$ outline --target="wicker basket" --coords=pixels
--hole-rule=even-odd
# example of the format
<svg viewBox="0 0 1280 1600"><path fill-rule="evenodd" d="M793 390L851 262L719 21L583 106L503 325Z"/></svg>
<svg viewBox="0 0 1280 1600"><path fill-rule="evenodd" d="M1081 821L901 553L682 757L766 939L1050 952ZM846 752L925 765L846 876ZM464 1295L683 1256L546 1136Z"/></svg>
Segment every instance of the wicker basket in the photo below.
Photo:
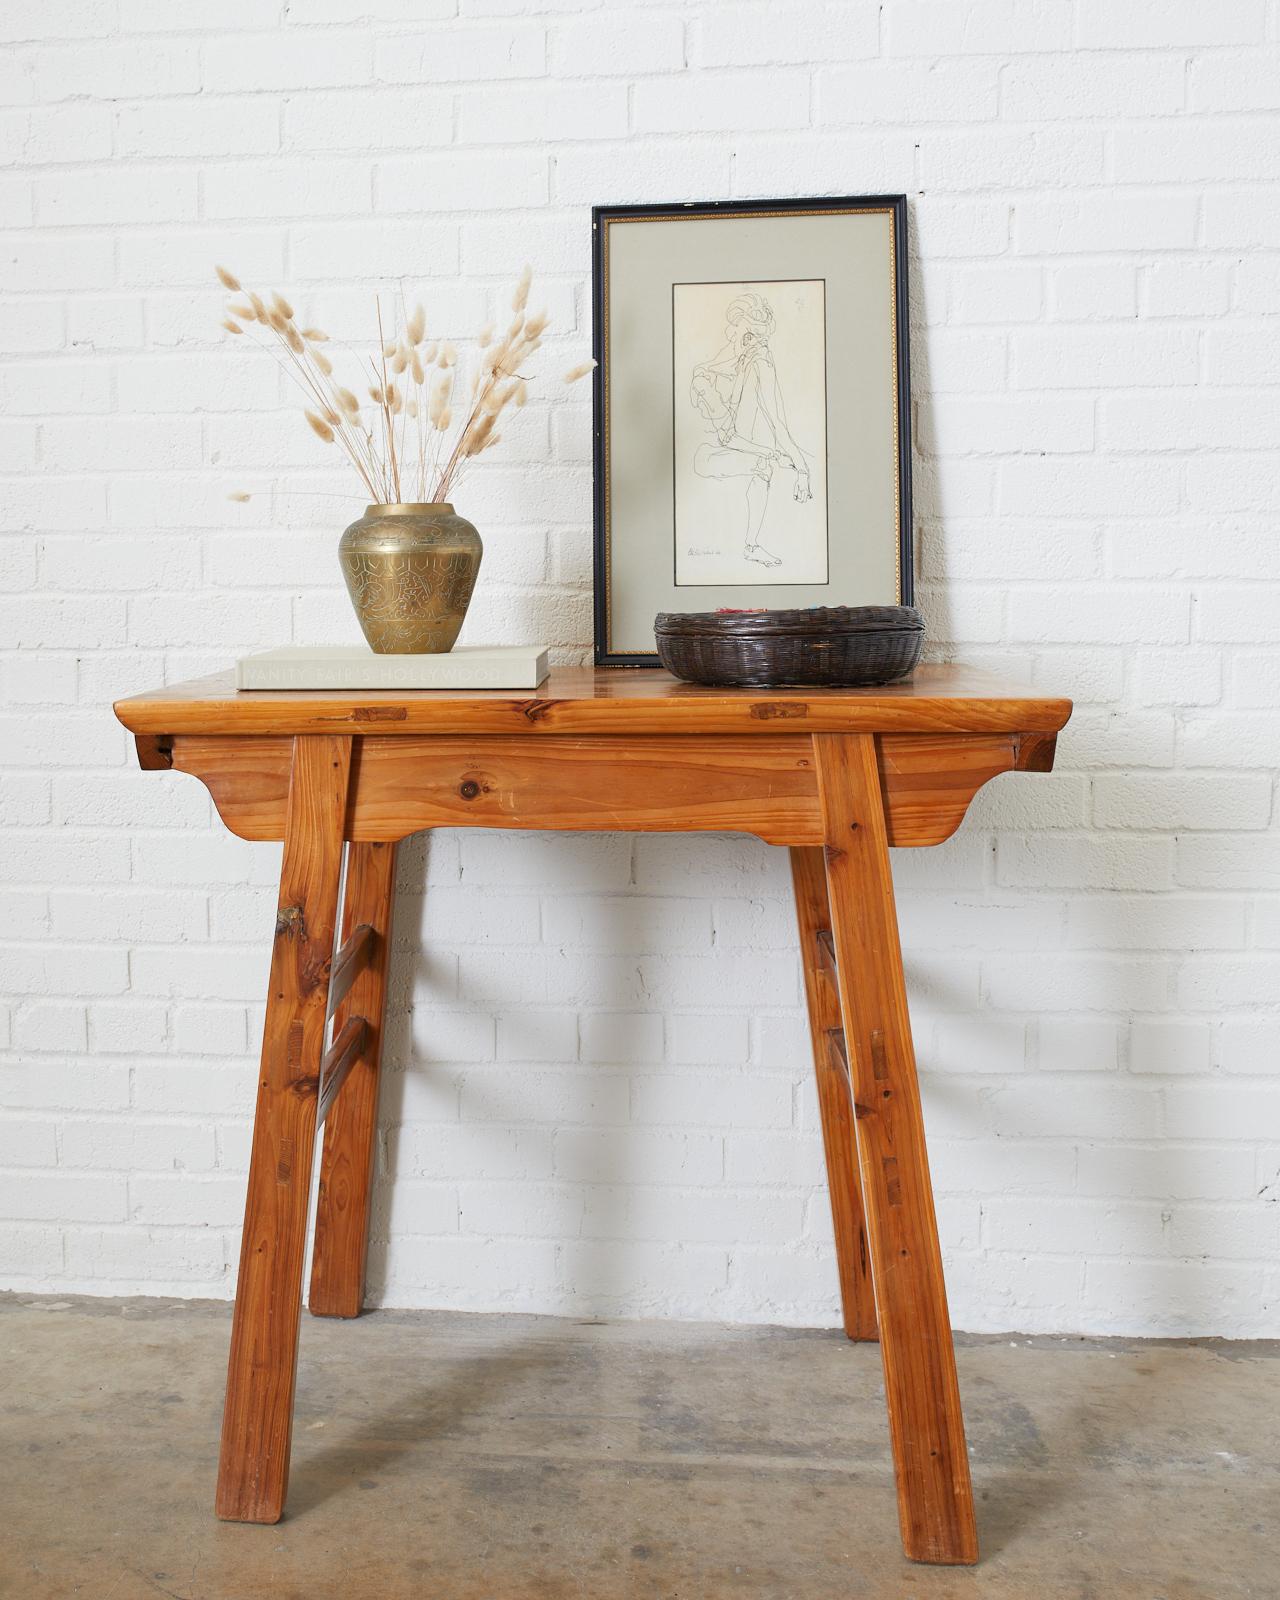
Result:
<svg viewBox="0 0 1280 1600"><path fill-rule="evenodd" d="M867 606L745 612L662 613L654 620L657 649L661 662L675 677L702 684L757 686L852 686L882 684L907 676L917 664L923 643L923 620L914 608Z"/></svg>

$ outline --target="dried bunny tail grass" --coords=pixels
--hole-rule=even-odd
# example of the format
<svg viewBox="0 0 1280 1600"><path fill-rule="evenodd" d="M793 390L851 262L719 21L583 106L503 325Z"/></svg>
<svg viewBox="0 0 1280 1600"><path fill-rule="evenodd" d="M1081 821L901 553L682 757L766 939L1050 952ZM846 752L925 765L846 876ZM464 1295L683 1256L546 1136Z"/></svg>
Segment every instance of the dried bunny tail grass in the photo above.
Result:
<svg viewBox="0 0 1280 1600"><path fill-rule="evenodd" d="M461 446L461 455L468 457L477 455L483 449L493 430L496 419L495 413L487 413L465 434Z"/></svg>
<svg viewBox="0 0 1280 1600"><path fill-rule="evenodd" d="M339 446L373 499L384 502L412 497L446 501L473 458L496 446L503 436L496 425L505 409L528 403L525 361L539 349L549 322L547 311L527 312L532 271L524 268L512 299L513 319L504 334L491 322L480 331L475 355L460 369L458 348L450 340L426 339L425 313L420 303L405 309L402 329L387 336L379 303L377 341L357 388L367 386L372 405L334 379L334 365L322 348L330 338L320 327L298 327L292 306L282 294L270 290L266 298L244 287L225 269L217 269L218 280L240 298L228 302L221 327L231 335L262 332L272 336L265 341L305 394L304 418L309 429L325 443ZM596 367L590 360L565 372L564 381L571 384ZM465 381L467 400L454 405L454 397ZM230 498L249 500L247 492Z"/></svg>
<svg viewBox="0 0 1280 1600"><path fill-rule="evenodd" d="M428 418L431 424L438 429L442 426L440 418L447 411L453 385L452 374L446 371L438 371L434 377L430 387L428 402Z"/></svg>
<svg viewBox="0 0 1280 1600"><path fill-rule="evenodd" d="M495 384L483 398L480 403L483 410L497 414L514 398L520 380L513 379L500 387Z"/></svg>
<svg viewBox="0 0 1280 1600"><path fill-rule="evenodd" d="M532 267L526 264L523 270L512 299L512 310L518 312L522 312L527 303L532 280Z"/></svg>

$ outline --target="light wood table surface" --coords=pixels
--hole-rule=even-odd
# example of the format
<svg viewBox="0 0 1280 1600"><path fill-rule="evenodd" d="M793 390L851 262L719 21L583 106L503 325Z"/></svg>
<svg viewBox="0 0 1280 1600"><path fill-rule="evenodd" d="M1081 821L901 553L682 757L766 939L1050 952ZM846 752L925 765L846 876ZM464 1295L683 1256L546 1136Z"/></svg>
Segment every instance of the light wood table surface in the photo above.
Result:
<svg viewBox="0 0 1280 1600"><path fill-rule="evenodd" d="M973 1501L906 997L887 847L935 845L956 831L977 788L1002 771L1047 771L1071 704L963 668L927 667L903 684L863 690L719 689L686 685L652 669L557 669L536 695L497 691L235 692L227 673L119 701L143 768L187 771L207 785L224 824L243 839L284 841L215 1506L223 1519L270 1523L281 1517L287 1488L309 1199L318 1125L324 1125L309 1304L312 1314L355 1317L362 1306L396 842L435 826L644 831L743 831L790 849L834 1224L845 1330L851 1339L880 1340L904 1552L919 1562L972 1563L978 1558Z"/></svg>

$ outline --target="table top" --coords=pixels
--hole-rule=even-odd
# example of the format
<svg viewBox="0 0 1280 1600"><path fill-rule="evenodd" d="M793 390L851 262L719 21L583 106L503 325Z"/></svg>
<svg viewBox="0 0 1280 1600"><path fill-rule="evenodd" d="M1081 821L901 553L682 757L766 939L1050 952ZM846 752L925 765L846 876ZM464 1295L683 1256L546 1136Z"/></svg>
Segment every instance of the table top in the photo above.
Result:
<svg viewBox="0 0 1280 1600"><path fill-rule="evenodd" d="M724 688L687 684L653 668L556 668L536 693L497 690L329 691L273 690L236 691L230 671L117 701L115 712L127 729L139 735L222 734L241 735L322 733L647 735L848 732L1056 733L1070 717L1072 703L964 666L924 666L899 684L867 688Z"/></svg>

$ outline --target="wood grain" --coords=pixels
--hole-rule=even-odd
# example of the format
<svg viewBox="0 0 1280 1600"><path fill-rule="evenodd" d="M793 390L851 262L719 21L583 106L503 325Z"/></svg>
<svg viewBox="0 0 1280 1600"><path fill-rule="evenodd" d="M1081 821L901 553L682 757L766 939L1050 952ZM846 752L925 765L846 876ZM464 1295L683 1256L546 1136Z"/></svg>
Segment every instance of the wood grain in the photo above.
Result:
<svg viewBox="0 0 1280 1600"><path fill-rule="evenodd" d="M822 829L810 735L775 734L756 736L540 738L364 737L357 742L346 828L352 840L396 840L424 828L443 826L656 831L741 831L787 845L820 845ZM1014 765L1017 745L1013 735L898 735L880 740L890 842L900 847L939 843L958 828L977 788ZM282 837L291 745L285 737L178 735L173 739L172 764L205 782L226 825L241 837L260 841Z"/></svg>
<svg viewBox="0 0 1280 1600"><path fill-rule="evenodd" d="M1071 703L966 667L927 665L900 684L860 689L733 689L686 684L653 669L556 668L535 696L503 691L234 691L230 672L121 700L115 707L119 719L134 733L279 734L338 732L404 736L423 733L553 735L773 734L780 731L1053 733L1065 724Z"/></svg>
<svg viewBox="0 0 1280 1600"><path fill-rule="evenodd" d="M135 734L134 738L135 750L140 770L168 770L171 766L171 739L168 735L146 734Z"/></svg>
<svg viewBox="0 0 1280 1600"><path fill-rule="evenodd" d="M368 964L372 956L377 936L372 926L363 922L355 926L345 938L332 963L328 1002L331 1014L346 996L359 974Z"/></svg>
<svg viewBox="0 0 1280 1600"><path fill-rule="evenodd" d="M895 847L932 845L942 842L958 829L977 790L997 775L1013 770L1016 757L1016 739L1007 735L972 735L886 734L875 741L885 802L889 843Z"/></svg>
<svg viewBox="0 0 1280 1600"><path fill-rule="evenodd" d="M313 1316L357 1317L363 1305L381 1054L391 940L396 846L388 842L349 845L343 913L344 944L362 923L373 929L368 955L334 1021L338 1030L354 1015L367 1021L364 1046L325 1124L308 1305Z"/></svg>
<svg viewBox="0 0 1280 1600"><path fill-rule="evenodd" d="M342 831L350 763L350 738L305 735L294 742L279 896L228 1371L216 1505L222 1519L268 1523L279 1521L287 1488L306 1229L342 852Z"/></svg>
<svg viewBox="0 0 1280 1600"><path fill-rule="evenodd" d="M875 1303L857 1163L849 1078L832 1059L828 1034L841 1023L837 994L823 971L824 951L818 935L829 930L830 921L823 856L819 848L793 848L790 854L834 1232L844 1328L850 1340L874 1340L878 1337Z"/></svg>
<svg viewBox="0 0 1280 1600"><path fill-rule="evenodd" d="M814 743L824 819L826 872L846 1046L852 1079L857 1145L877 1307L903 1546L909 1558L929 1563L966 1564L977 1561L977 1538L969 1470L899 943L878 764L872 736L817 736Z"/></svg>
<svg viewBox="0 0 1280 1600"><path fill-rule="evenodd" d="M797 834L818 841L817 792L810 739L773 736L760 739L562 738L553 739L361 738L355 755L347 831L352 840L395 840L422 829L442 826L659 831L738 830L781 841ZM287 741L273 738L181 737L175 740L175 764L205 781L226 824L241 838L279 838L287 783Z"/></svg>
<svg viewBox="0 0 1280 1600"><path fill-rule="evenodd" d="M346 1081L353 1067L366 1045L368 1026L366 1019L360 1016L353 1016L348 1018L336 1035L323 1061L316 1120L323 1124Z"/></svg>
<svg viewBox="0 0 1280 1600"><path fill-rule="evenodd" d="M1031 732L1017 736L1016 771L1049 772L1054 767L1057 733Z"/></svg>
<svg viewBox="0 0 1280 1600"><path fill-rule="evenodd" d="M559 670L536 698L486 692L234 693L226 676L135 697L116 706L146 768L187 770L205 781L227 826L247 839L284 839L284 856L230 1359L217 1502L221 1517L270 1523L280 1516L287 1485L302 1268L327 1006L334 1002L340 1061L330 1085L310 1305L318 1315L356 1316L363 1294L396 840L434 825L656 831L741 830L791 847L847 1333L881 1340L904 1548L916 1560L957 1564L977 1560L973 1506L888 865L888 845L932 845L955 831L977 787L1002 771L1046 771L1071 704L955 667L935 667L893 687L863 690L723 690L680 684L655 671ZM349 845L343 967L329 997L342 840Z"/></svg>

